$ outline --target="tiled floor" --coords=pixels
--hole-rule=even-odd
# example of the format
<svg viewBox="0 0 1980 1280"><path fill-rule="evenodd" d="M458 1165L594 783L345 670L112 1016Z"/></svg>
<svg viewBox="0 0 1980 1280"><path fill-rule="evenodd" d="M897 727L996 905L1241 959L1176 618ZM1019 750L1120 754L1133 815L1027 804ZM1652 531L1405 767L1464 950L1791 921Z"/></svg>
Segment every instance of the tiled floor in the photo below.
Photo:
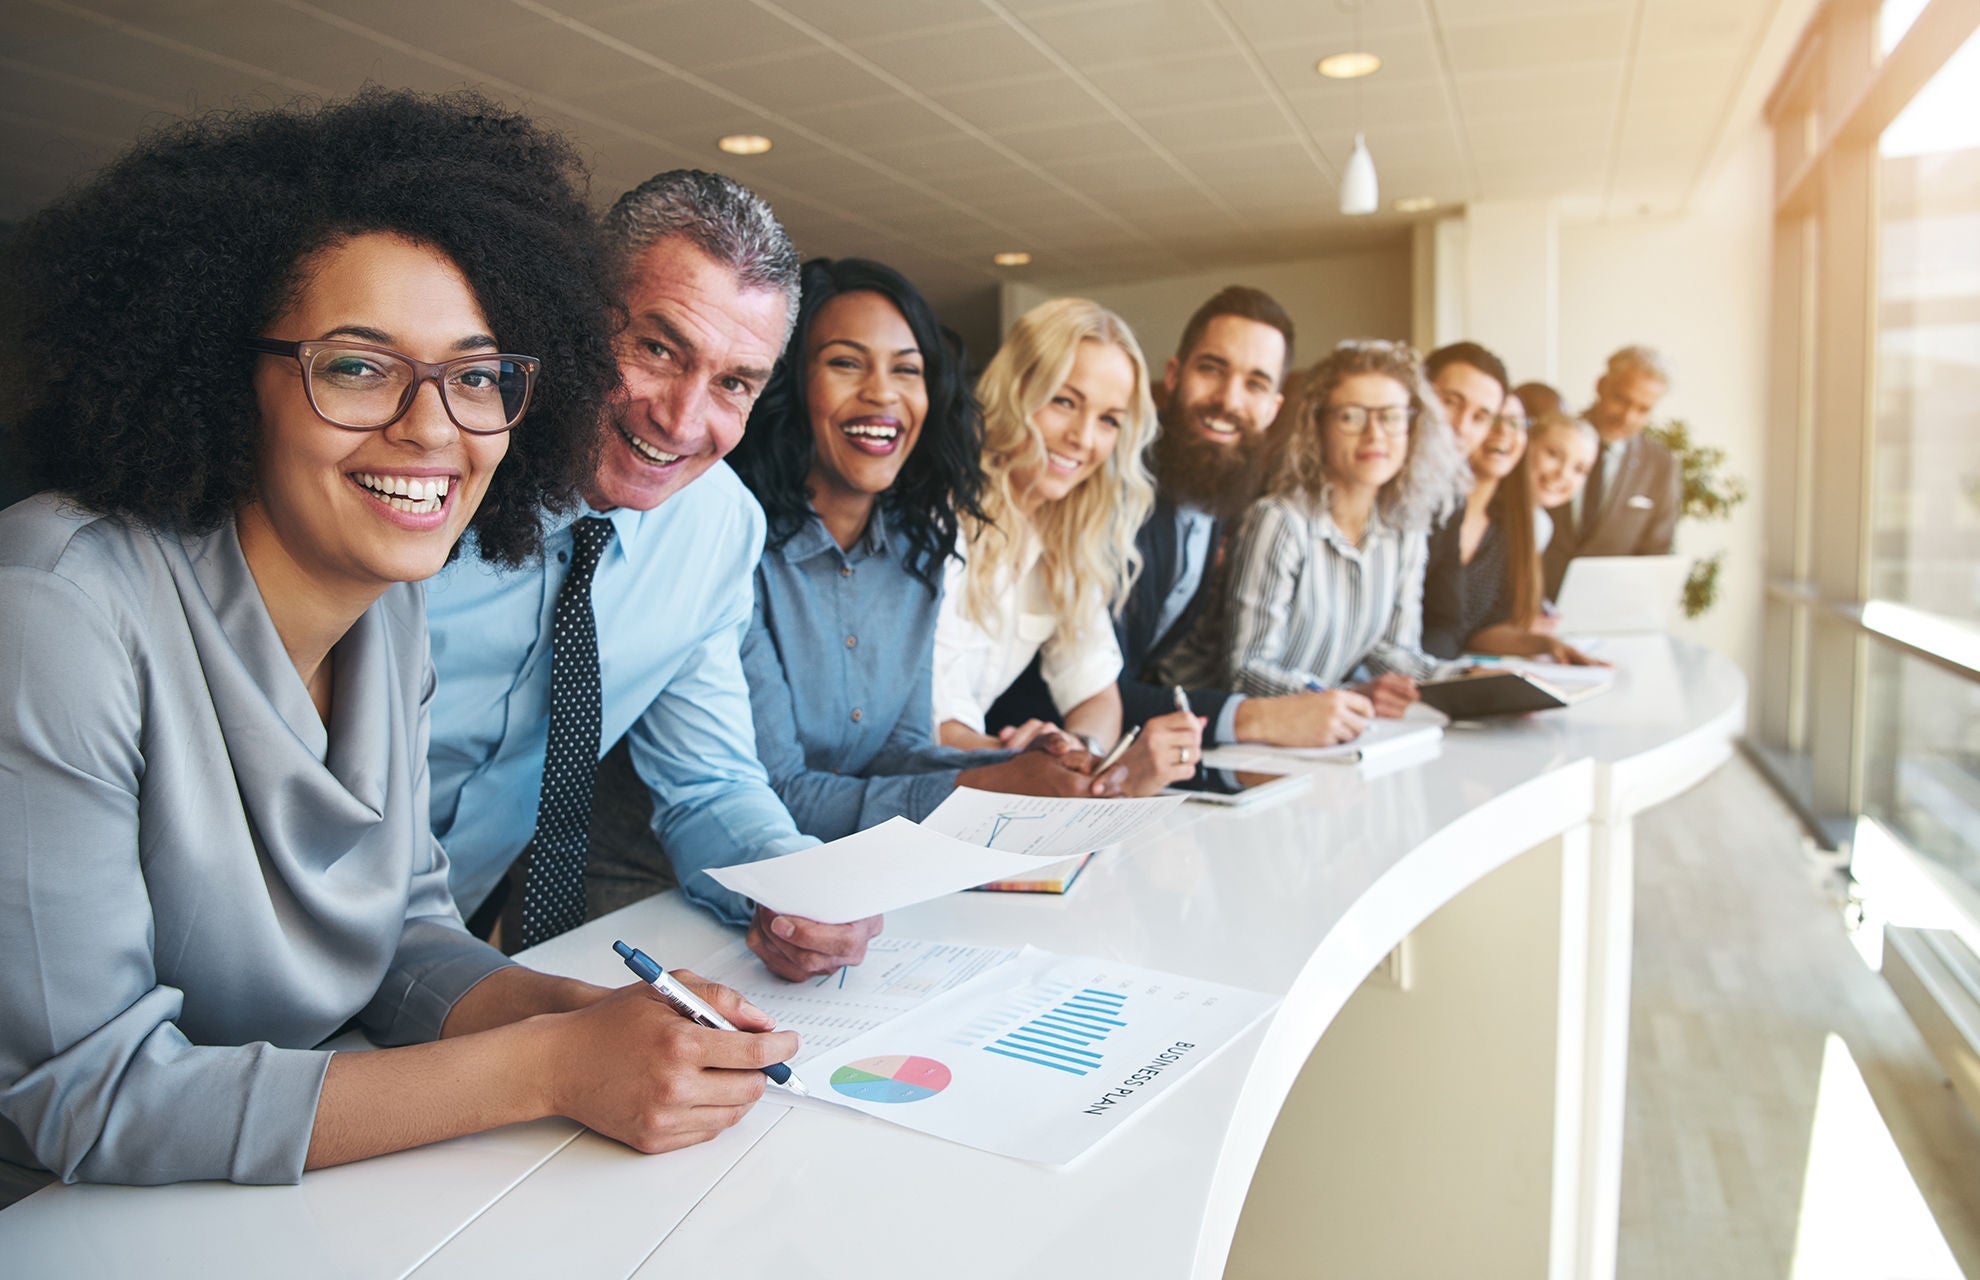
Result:
<svg viewBox="0 0 1980 1280"><path fill-rule="evenodd" d="M1864 963L1844 932L1837 877L1807 851L1797 822L1751 766L1740 758L1688 794L1638 819L1635 966L1619 1269L1622 1280L1729 1277L1905 1277L1980 1274L1980 1124L1964 1110L1890 989Z"/></svg>

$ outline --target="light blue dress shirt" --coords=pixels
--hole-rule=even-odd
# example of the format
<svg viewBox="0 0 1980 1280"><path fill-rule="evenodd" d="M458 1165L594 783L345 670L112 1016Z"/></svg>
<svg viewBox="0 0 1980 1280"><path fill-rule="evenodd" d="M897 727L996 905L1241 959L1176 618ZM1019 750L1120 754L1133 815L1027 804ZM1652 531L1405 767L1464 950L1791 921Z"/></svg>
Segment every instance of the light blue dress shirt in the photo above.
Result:
<svg viewBox="0 0 1980 1280"><path fill-rule="evenodd" d="M883 513L876 509L862 538L844 551L815 514L781 547L766 550L756 571L755 616L743 652L755 721L757 749L775 788L803 832L830 841L897 816L922 819L952 793L960 770L1008 759L1010 752L968 752L942 746L933 739L932 676L934 635L940 592L914 577L899 559L905 540L887 530Z"/></svg>
<svg viewBox="0 0 1980 1280"><path fill-rule="evenodd" d="M751 905L704 874L705 869L776 856L817 843L797 831L756 758L749 694L739 653L753 610L753 572L766 526L759 504L723 463L651 511L608 511L617 534L597 566L592 590L602 680L600 753L629 733L631 759L655 797L654 827L687 896L734 924L748 921ZM548 734L552 614L568 565L575 514L547 534L541 564L502 569L480 558L468 542L457 560L428 584L428 610L439 689L434 705L431 749L433 830L449 853L454 896L466 915L488 896L533 835Z"/></svg>

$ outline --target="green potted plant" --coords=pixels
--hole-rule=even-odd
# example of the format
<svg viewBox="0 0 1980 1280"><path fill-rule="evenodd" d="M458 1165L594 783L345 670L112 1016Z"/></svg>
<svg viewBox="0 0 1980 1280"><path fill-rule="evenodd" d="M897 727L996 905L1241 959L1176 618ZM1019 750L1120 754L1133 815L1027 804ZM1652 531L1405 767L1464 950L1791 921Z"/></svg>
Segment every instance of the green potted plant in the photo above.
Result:
<svg viewBox="0 0 1980 1280"><path fill-rule="evenodd" d="M1668 449L1679 463L1681 478L1680 518L1708 521L1724 521L1749 497L1745 481L1724 471L1725 450L1694 441L1689 425L1680 418L1647 427L1645 434ZM1688 574L1683 593L1683 605L1687 618L1698 618L1717 602L1723 551L1694 561Z"/></svg>

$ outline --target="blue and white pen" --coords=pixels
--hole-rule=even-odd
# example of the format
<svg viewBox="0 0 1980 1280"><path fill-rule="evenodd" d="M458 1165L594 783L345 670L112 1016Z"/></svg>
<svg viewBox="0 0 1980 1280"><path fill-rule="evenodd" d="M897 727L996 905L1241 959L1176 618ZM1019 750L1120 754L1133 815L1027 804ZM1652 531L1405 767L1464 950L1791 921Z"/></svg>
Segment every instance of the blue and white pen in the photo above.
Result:
<svg viewBox="0 0 1980 1280"><path fill-rule="evenodd" d="M665 1002L683 1017L709 1028L734 1031L736 1027L642 951L616 940L612 946L636 976L654 989ZM774 1082L801 1096L809 1096L808 1091L785 1063L777 1063L760 1069Z"/></svg>

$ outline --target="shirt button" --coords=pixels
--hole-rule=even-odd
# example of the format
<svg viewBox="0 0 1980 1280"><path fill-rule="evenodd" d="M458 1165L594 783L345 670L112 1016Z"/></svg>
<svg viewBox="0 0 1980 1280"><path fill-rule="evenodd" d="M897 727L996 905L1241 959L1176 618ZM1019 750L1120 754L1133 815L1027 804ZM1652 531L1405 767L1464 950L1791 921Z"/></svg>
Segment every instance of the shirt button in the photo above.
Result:
<svg viewBox="0 0 1980 1280"><path fill-rule="evenodd" d="M851 719L855 722L861 721L863 713L861 709L856 708L851 711Z"/></svg>
<svg viewBox="0 0 1980 1280"><path fill-rule="evenodd" d="M842 565L840 572L842 577L850 578L853 574L853 568L849 565Z"/></svg>
<svg viewBox="0 0 1980 1280"><path fill-rule="evenodd" d="M857 646L857 637L853 635L848 635L845 640L845 648L852 649Z"/></svg>
<svg viewBox="0 0 1980 1280"><path fill-rule="evenodd" d="M557 555L558 563L568 563L570 554L566 551L560 551Z"/></svg>

